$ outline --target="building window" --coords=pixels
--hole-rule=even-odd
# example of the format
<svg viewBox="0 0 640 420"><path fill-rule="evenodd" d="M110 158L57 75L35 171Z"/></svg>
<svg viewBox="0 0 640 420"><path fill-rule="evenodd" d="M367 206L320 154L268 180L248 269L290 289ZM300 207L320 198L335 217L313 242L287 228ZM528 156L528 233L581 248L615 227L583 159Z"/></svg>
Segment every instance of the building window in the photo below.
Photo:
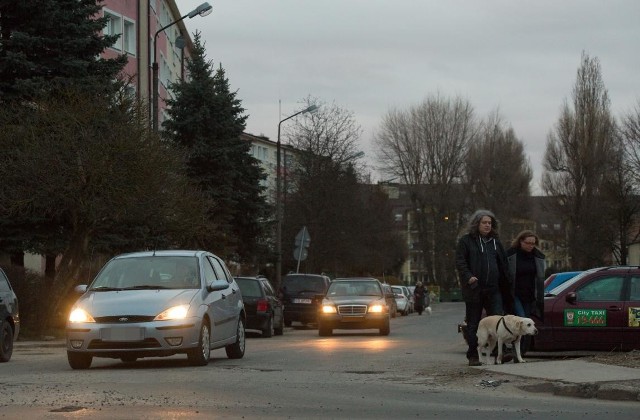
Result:
<svg viewBox="0 0 640 420"><path fill-rule="evenodd" d="M395 214L395 221L397 222L401 222L403 219L403 215L402 213L399 213Z"/></svg>
<svg viewBox="0 0 640 420"><path fill-rule="evenodd" d="M559 223L555 223L557 224L554 224L554 228L555 230L559 230L561 229L561 225Z"/></svg>
<svg viewBox="0 0 640 420"><path fill-rule="evenodd" d="M108 20L107 24L103 30L103 34L112 36L117 35L118 37L117 41L110 47L116 50L127 53L133 56L136 56L136 30L134 21L114 12L104 9L104 15Z"/></svg>

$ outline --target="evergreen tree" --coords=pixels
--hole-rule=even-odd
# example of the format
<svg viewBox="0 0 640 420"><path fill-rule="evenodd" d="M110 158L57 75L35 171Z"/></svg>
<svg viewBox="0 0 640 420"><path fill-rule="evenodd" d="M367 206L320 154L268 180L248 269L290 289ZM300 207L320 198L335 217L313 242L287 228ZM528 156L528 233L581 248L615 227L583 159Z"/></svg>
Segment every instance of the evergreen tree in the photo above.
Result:
<svg viewBox="0 0 640 420"><path fill-rule="evenodd" d="M117 36L100 35L100 31L105 27L108 19L99 17L102 0L0 0L0 101L30 99L55 90L81 87L90 92L102 92L112 87L115 80L126 63L126 56L110 59L101 58L100 54L117 40Z"/></svg>
<svg viewBox="0 0 640 420"><path fill-rule="evenodd" d="M235 91L231 93L228 79L222 66L214 72L211 62L206 60L205 49L199 33L194 33L194 50L186 65L190 78L171 85L176 98L168 100L170 118L163 123L167 139L186 149L188 175L197 182L205 193L217 205L210 217L220 228L219 236L210 238L205 246L226 257L246 261L257 252L259 240L263 237L261 219L265 216L266 205L260 180L265 179L256 159L249 154L251 144L240 139L247 118Z"/></svg>

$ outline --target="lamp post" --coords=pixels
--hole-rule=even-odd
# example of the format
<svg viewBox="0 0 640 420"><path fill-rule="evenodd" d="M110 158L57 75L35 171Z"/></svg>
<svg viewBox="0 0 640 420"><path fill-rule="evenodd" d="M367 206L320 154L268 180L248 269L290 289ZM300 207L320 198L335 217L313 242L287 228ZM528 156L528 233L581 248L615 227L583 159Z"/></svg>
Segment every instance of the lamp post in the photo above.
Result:
<svg viewBox="0 0 640 420"><path fill-rule="evenodd" d="M282 259L282 231L281 208L281 139L280 141L281 124L286 121L298 115L309 112L314 112L318 109L318 105L312 105L305 109L289 116L279 121L278 126L276 149L277 158L276 156L276 195L275 199L276 209L276 258L276 283L277 287L280 287L281 281Z"/></svg>
<svg viewBox="0 0 640 420"><path fill-rule="evenodd" d="M152 67L153 73L153 84L152 88L153 90L152 101L153 117L152 121L154 131L159 131L158 121L159 113L159 94L158 89L159 79L159 66L157 60L157 38L160 33L171 26L181 21L186 18L192 18L196 16L206 16L212 12L212 6L207 2L200 5L195 9L176 20L170 23L156 31L153 39L154 55L154 59Z"/></svg>

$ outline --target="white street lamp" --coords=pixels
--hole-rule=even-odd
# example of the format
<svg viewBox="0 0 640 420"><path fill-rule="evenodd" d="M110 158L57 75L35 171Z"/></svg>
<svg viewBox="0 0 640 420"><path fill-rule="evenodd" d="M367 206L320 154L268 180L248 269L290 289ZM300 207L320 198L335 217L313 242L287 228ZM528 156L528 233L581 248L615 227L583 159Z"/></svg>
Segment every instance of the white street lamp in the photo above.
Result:
<svg viewBox="0 0 640 420"><path fill-rule="evenodd" d="M153 71L153 88L152 101L153 117L152 121L154 131L159 131L158 119L159 115L159 95L158 88L159 80L158 82L159 75L157 57L157 38L160 33L171 26L181 21L186 18L192 18L196 16L206 16L212 12L212 6L207 2L200 5L195 9L176 20L170 23L156 31L153 41L154 59L152 67Z"/></svg>

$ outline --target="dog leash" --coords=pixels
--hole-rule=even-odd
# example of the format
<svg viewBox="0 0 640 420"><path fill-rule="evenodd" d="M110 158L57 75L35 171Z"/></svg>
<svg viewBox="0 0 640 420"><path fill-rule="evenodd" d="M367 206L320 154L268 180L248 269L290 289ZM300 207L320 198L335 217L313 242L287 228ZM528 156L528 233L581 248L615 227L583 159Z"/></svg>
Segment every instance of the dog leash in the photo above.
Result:
<svg viewBox="0 0 640 420"><path fill-rule="evenodd" d="M498 333L498 328L500 324L500 322L502 322L505 328L511 335L511 336L515 336L515 335L508 327L505 321L504 320L505 317L503 315L499 320L496 326L496 333Z"/></svg>

